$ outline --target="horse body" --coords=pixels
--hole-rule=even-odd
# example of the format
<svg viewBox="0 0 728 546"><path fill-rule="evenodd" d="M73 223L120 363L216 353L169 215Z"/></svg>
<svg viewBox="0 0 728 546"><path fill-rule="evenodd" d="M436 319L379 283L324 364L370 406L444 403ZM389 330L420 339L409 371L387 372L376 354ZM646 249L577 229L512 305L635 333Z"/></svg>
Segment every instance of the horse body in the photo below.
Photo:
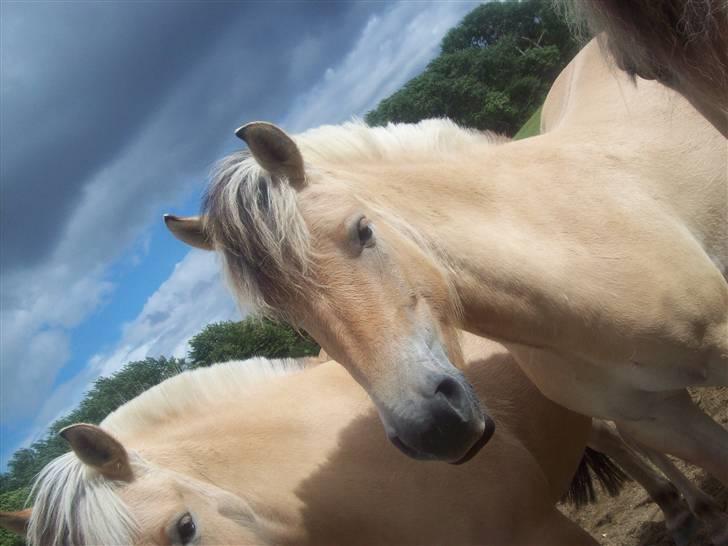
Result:
<svg viewBox="0 0 728 546"><path fill-rule="evenodd" d="M281 376L279 363L264 362L269 379L248 384L262 362L230 363L187 373L160 384L110 415L101 425L104 435L111 433L127 451L133 479L109 481L88 464L83 486L98 487L101 479L130 511L126 544L177 544L175 524L187 514L193 516L199 536L197 544L510 544L594 544L593 540L557 512L554 505L568 487L583 452L590 421L544 399L516 366L506 351L493 342L468 342L468 375L480 396L488 400L501 425L486 449L464 466L416 464L387 445L367 395L335 361ZM31 544L60 544L55 532L68 533L76 544L105 543L103 525L113 529L116 514L107 498L104 506L87 506L85 499L99 498L80 491L65 528L57 528L55 505L41 505L55 488L62 498L71 470L60 474L42 473L30 528ZM65 464L85 466L77 459L90 460L83 452L93 441L76 442L70 437L75 453L67 454ZM86 535L77 530L91 521L98 522Z"/></svg>
<svg viewBox="0 0 728 546"><path fill-rule="evenodd" d="M565 13L567 18L580 33L584 31L599 37L602 46L611 53L619 67L632 76L656 80L682 94L717 129L728 139L728 14L728 3L723 0L664 0L657 2L650 0L552 0Z"/></svg>

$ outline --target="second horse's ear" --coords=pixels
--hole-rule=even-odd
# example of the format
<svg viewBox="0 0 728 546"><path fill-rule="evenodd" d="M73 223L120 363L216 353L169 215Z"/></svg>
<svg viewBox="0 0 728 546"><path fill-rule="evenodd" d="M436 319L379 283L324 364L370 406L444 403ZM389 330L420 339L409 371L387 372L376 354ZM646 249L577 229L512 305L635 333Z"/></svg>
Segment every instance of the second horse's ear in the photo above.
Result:
<svg viewBox="0 0 728 546"><path fill-rule="evenodd" d="M305 184L305 174L303 158L298 147L291 137L275 125L265 122L253 122L245 125L236 130L235 134L246 142L253 156L260 166L272 174L286 179L296 189L301 189Z"/></svg>
<svg viewBox="0 0 728 546"><path fill-rule="evenodd" d="M120 442L103 429L95 425L81 423L68 426L59 433L70 445L77 457L85 464L93 468L106 478L114 480L133 481L133 473L126 450Z"/></svg>
<svg viewBox="0 0 728 546"><path fill-rule="evenodd" d="M210 251L214 249L211 242L205 235L203 230L201 218L196 216L190 217L178 217L173 215L165 214L164 220L167 227L177 239L193 247Z"/></svg>

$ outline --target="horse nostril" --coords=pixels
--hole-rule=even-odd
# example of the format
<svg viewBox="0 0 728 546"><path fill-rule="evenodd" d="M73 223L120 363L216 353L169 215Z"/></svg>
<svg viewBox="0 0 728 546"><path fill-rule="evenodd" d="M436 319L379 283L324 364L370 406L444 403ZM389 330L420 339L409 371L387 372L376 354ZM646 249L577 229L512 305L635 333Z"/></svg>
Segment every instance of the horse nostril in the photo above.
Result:
<svg viewBox="0 0 728 546"><path fill-rule="evenodd" d="M439 395L444 398L447 403L457 412L463 416L462 414L466 413L470 402L464 389L457 380L451 377L445 377L440 382L436 388L435 392L435 396Z"/></svg>
<svg viewBox="0 0 728 546"><path fill-rule="evenodd" d="M437 386L435 392L436 396L439 392L440 393L447 398L454 396L459 391L457 383L453 378L449 377L445 377Z"/></svg>

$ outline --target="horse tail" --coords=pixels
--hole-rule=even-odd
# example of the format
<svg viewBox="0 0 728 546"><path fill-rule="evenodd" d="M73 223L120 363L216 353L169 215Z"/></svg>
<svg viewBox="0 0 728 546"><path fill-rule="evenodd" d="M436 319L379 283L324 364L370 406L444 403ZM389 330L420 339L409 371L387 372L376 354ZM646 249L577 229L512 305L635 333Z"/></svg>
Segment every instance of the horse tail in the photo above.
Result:
<svg viewBox="0 0 728 546"><path fill-rule="evenodd" d="M611 496L618 495L626 482L631 479L607 456L587 446L568 490L561 500L579 507L596 502L597 496L594 486L594 478L598 481L602 490L607 492Z"/></svg>

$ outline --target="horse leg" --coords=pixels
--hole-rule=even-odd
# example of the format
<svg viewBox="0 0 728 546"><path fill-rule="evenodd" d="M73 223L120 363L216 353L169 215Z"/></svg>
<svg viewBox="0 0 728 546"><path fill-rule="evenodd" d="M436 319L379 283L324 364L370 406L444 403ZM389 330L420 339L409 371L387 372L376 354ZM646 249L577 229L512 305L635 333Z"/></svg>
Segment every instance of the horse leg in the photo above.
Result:
<svg viewBox="0 0 728 546"><path fill-rule="evenodd" d="M660 508L664 515L666 526L677 546L687 545L690 541L699 527L699 523L681 498L678 489L650 466L629 446L623 440L612 425L602 420L593 419L588 444L591 448L603 453L609 457L621 467L627 474L644 488L650 497Z"/></svg>
<svg viewBox="0 0 728 546"><path fill-rule="evenodd" d="M555 507L538 523L529 527L529 531L521 540L516 543L519 546L598 546L598 542L583 529L560 513Z"/></svg>
<svg viewBox="0 0 728 546"><path fill-rule="evenodd" d="M663 472L680 491L694 514L705 524L710 538L713 544L723 546L728 546L728 514L723 513L716 500L698 487L679 470L665 454L641 446L634 440L625 435L625 441L629 442L631 446L641 452L659 469Z"/></svg>
<svg viewBox="0 0 728 546"><path fill-rule="evenodd" d="M658 452L671 454L706 470L728 487L728 432L694 404L686 390L667 393L653 393L641 392L640 397L643 410L639 418L631 419L624 418L617 420L619 431L631 437L640 445Z"/></svg>

